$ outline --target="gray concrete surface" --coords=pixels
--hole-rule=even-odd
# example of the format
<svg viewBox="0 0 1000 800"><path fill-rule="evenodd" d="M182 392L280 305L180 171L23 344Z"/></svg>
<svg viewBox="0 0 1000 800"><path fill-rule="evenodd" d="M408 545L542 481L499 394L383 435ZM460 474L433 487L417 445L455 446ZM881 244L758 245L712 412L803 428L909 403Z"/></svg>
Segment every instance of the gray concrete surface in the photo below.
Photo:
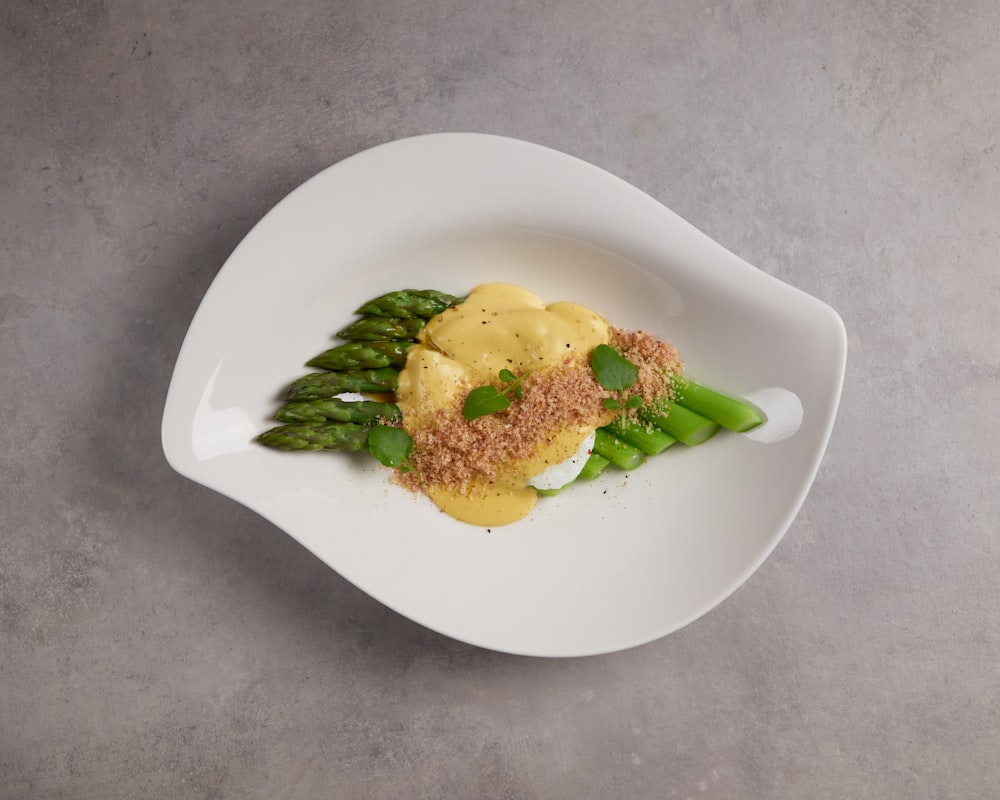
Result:
<svg viewBox="0 0 1000 800"><path fill-rule="evenodd" d="M0 798L705 798L994 798L1000 796L1000 426L1000 150L1000 8L991 0L810 3L778 0L733 3L356 1L149 2L12 0L0 9L0 502ZM171 472L159 450L159 417L172 366L191 316L226 256L273 203L319 169L381 141L442 129L486 131L528 139L576 154L632 181L751 262L832 304L847 322L851 352L839 423L816 484L790 533L762 569L720 608L676 635L624 653L566 661L492 654L430 633L369 599L261 518Z"/></svg>

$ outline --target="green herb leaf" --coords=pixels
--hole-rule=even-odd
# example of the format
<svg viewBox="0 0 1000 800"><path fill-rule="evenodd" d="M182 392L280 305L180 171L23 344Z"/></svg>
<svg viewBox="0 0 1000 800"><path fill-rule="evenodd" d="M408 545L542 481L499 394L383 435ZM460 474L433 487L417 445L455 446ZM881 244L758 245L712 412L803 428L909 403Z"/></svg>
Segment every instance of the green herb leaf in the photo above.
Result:
<svg viewBox="0 0 1000 800"><path fill-rule="evenodd" d="M497 411L505 409L510 406L510 400L492 385L478 387L470 391L463 405L463 414L466 420L473 420Z"/></svg>
<svg viewBox="0 0 1000 800"><path fill-rule="evenodd" d="M512 393L517 400L521 400L523 396L522 380L532 371L527 371L518 377L510 370L505 368L498 372L499 379L506 384L502 389L498 389L491 385L481 386L469 392L463 406L463 414L466 420L472 420L509 407L511 403L507 393Z"/></svg>
<svg viewBox="0 0 1000 800"><path fill-rule="evenodd" d="M591 366L600 385L604 388L611 391L622 391L632 386L638 378L638 372L636 367L616 350L608 345L600 344L595 349L591 357Z"/></svg>
<svg viewBox="0 0 1000 800"><path fill-rule="evenodd" d="M403 467L413 449L413 440L406 431L398 427L382 425L375 425L368 432L368 447L371 454L385 466L394 467Z"/></svg>
<svg viewBox="0 0 1000 800"><path fill-rule="evenodd" d="M626 403L626 407L630 409L637 409L642 408L644 403L643 399L641 395L633 395L628 398Z"/></svg>
<svg viewBox="0 0 1000 800"><path fill-rule="evenodd" d="M611 398L604 398L602 402L603 407L610 410L617 410L621 408L621 404L617 399Z"/></svg>

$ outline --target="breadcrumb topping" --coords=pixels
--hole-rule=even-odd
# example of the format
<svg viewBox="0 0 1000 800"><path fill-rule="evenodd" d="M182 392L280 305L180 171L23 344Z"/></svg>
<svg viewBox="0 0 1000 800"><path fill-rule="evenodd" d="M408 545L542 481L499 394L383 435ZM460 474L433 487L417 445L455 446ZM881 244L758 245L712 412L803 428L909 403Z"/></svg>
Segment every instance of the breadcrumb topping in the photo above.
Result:
<svg viewBox="0 0 1000 800"><path fill-rule="evenodd" d="M509 408L470 421L464 418L462 407L466 392L461 392L455 403L425 419L419 429L411 432L415 446L410 459L420 474L410 473L401 476L404 483L417 489L421 478L428 484L442 484L463 492L473 480L493 480L504 464L528 458L558 433L571 428L594 428L607 421L608 415L600 401L609 394L597 382L587 361L579 357L567 359L558 366L529 374L523 381L523 399L512 403Z"/></svg>
<svg viewBox="0 0 1000 800"><path fill-rule="evenodd" d="M396 478L403 485L415 491L425 486L441 485L466 494L474 482L493 480L505 464L529 458L561 432L570 429L593 429L608 423L618 412L606 410L603 401L616 395L600 386L587 359L576 356L567 358L560 365L526 375L523 384L523 399L512 403L509 408L470 421L465 419L462 408L466 394L474 387L464 387L452 404L422 418L419 428L411 433L415 445L410 460L416 469L408 472L397 471ZM646 406L671 395L670 376L681 371L683 365L672 346L643 331L632 332L610 327L610 344L637 367L638 379L628 393L641 395Z"/></svg>
<svg viewBox="0 0 1000 800"><path fill-rule="evenodd" d="M645 405L649 406L659 399L669 399L672 395L671 377L682 372L683 364L673 346L644 331L630 331L610 326L610 345L637 367L638 375L636 382L628 392L642 396Z"/></svg>

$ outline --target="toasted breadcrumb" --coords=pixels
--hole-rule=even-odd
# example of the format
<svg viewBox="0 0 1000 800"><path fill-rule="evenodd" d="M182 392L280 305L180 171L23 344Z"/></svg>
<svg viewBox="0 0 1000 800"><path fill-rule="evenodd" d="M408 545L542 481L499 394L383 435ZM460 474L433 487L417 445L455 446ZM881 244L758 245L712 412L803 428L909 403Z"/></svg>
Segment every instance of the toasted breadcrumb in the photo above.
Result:
<svg viewBox="0 0 1000 800"><path fill-rule="evenodd" d="M414 447L411 459L419 474L407 473L401 477L406 485L419 484L421 479L428 484L439 484L463 490L475 479L493 479L504 464L531 457L540 445L564 429L596 427L607 419L607 413L600 401L609 394L597 383L586 359L568 358L559 366L529 374L523 381L523 399L512 403L508 409L471 420L465 420L462 409L465 393L461 393L453 405L439 410L413 433Z"/></svg>
<svg viewBox="0 0 1000 800"><path fill-rule="evenodd" d="M439 409L411 433L414 441L411 461L415 469L395 474L399 483L415 491L425 486L440 485L461 492L468 492L474 482L494 479L503 465L532 456L540 446L568 428L591 429L608 423L617 413L604 408L603 401L616 395L600 386L587 359L578 356L567 358L561 365L526 375L523 384L523 399L512 403L510 408L469 421L464 418L462 407L469 387L459 395L451 406ZM637 367L639 377L628 393L641 395L646 405L671 394L670 376L683 368L674 347L642 331L632 332L610 327L610 344Z"/></svg>
<svg viewBox="0 0 1000 800"><path fill-rule="evenodd" d="M658 399L669 398L672 394L671 378L682 371L683 365L674 347L644 331L628 331L612 326L610 330L610 345L636 366L638 371L637 381L629 390L629 394L636 394L642 397L645 405L652 405Z"/></svg>

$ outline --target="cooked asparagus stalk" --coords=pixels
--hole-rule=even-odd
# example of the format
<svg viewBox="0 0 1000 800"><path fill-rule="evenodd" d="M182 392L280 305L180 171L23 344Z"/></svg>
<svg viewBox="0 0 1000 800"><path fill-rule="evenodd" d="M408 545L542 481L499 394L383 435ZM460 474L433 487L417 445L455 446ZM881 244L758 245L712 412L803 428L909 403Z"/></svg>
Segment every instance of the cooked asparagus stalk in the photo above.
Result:
<svg viewBox="0 0 1000 800"><path fill-rule="evenodd" d="M406 357L405 353L411 342L389 341L376 341L374 342L349 342L326 351L307 362L307 366L312 366L334 371L345 370L354 370L377 369L393 366L399 368L404 366Z"/></svg>
<svg viewBox="0 0 1000 800"><path fill-rule="evenodd" d="M418 317L428 319L464 301L464 297L457 297L434 290L416 290L408 289L387 293L366 303L359 308L356 313L372 316L404 318Z"/></svg>
<svg viewBox="0 0 1000 800"><path fill-rule="evenodd" d="M648 426L637 422L617 420L604 427L612 434L627 443L639 448L647 455L658 455L677 442L675 437L651 425Z"/></svg>
<svg viewBox="0 0 1000 800"><path fill-rule="evenodd" d="M595 452L592 452L582 469L578 478L586 480L590 480L595 478L599 475L604 472L611 462L609 459Z"/></svg>
<svg viewBox="0 0 1000 800"><path fill-rule="evenodd" d="M275 419L288 423L303 422L315 422L319 423L330 421L370 424L379 421L401 421L402 415L398 406L392 403L369 401L347 401L337 398L288 402L275 415Z"/></svg>
<svg viewBox="0 0 1000 800"><path fill-rule="evenodd" d="M338 332L338 336L344 339L360 341L413 340L425 325L427 320L420 318L401 318L368 316L357 320L346 328Z"/></svg>
<svg viewBox="0 0 1000 800"><path fill-rule="evenodd" d="M314 372L301 377L289 386L285 396L287 400L316 400L330 398L345 392L393 392L397 389L399 372L393 368L385 368L371 370L324 372Z"/></svg>
<svg viewBox="0 0 1000 800"><path fill-rule="evenodd" d="M677 374L672 380L674 394L673 398L674 402L715 422L732 431L745 432L755 428L763 422L763 417L757 410L748 404L708 388Z"/></svg>
<svg viewBox="0 0 1000 800"><path fill-rule="evenodd" d="M674 437L685 445L694 446L702 443L712 437L720 427L717 423L678 404L670 401L659 401L656 406L658 411L646 411L644 417L658 428Z"/></svg>
<svg viewBox="0 0 1000 800"><path fill-rule="evenodd" d="M631 470L641 465L645 460L645 454L639 449L619 439L604 428L596 430L596 436L593 451L608 459L619 468L626 470Z"/></svg>
<svg viewBox="0 0 1000 800"><path fill-rule="evenodd" d="M345 451L358 451L366 449L369 425L346 422L334 422L332 423L297 423L284 425L268 430L257 437L262 444L282 450L298 450L315 451L322 450Z"/></svg>

